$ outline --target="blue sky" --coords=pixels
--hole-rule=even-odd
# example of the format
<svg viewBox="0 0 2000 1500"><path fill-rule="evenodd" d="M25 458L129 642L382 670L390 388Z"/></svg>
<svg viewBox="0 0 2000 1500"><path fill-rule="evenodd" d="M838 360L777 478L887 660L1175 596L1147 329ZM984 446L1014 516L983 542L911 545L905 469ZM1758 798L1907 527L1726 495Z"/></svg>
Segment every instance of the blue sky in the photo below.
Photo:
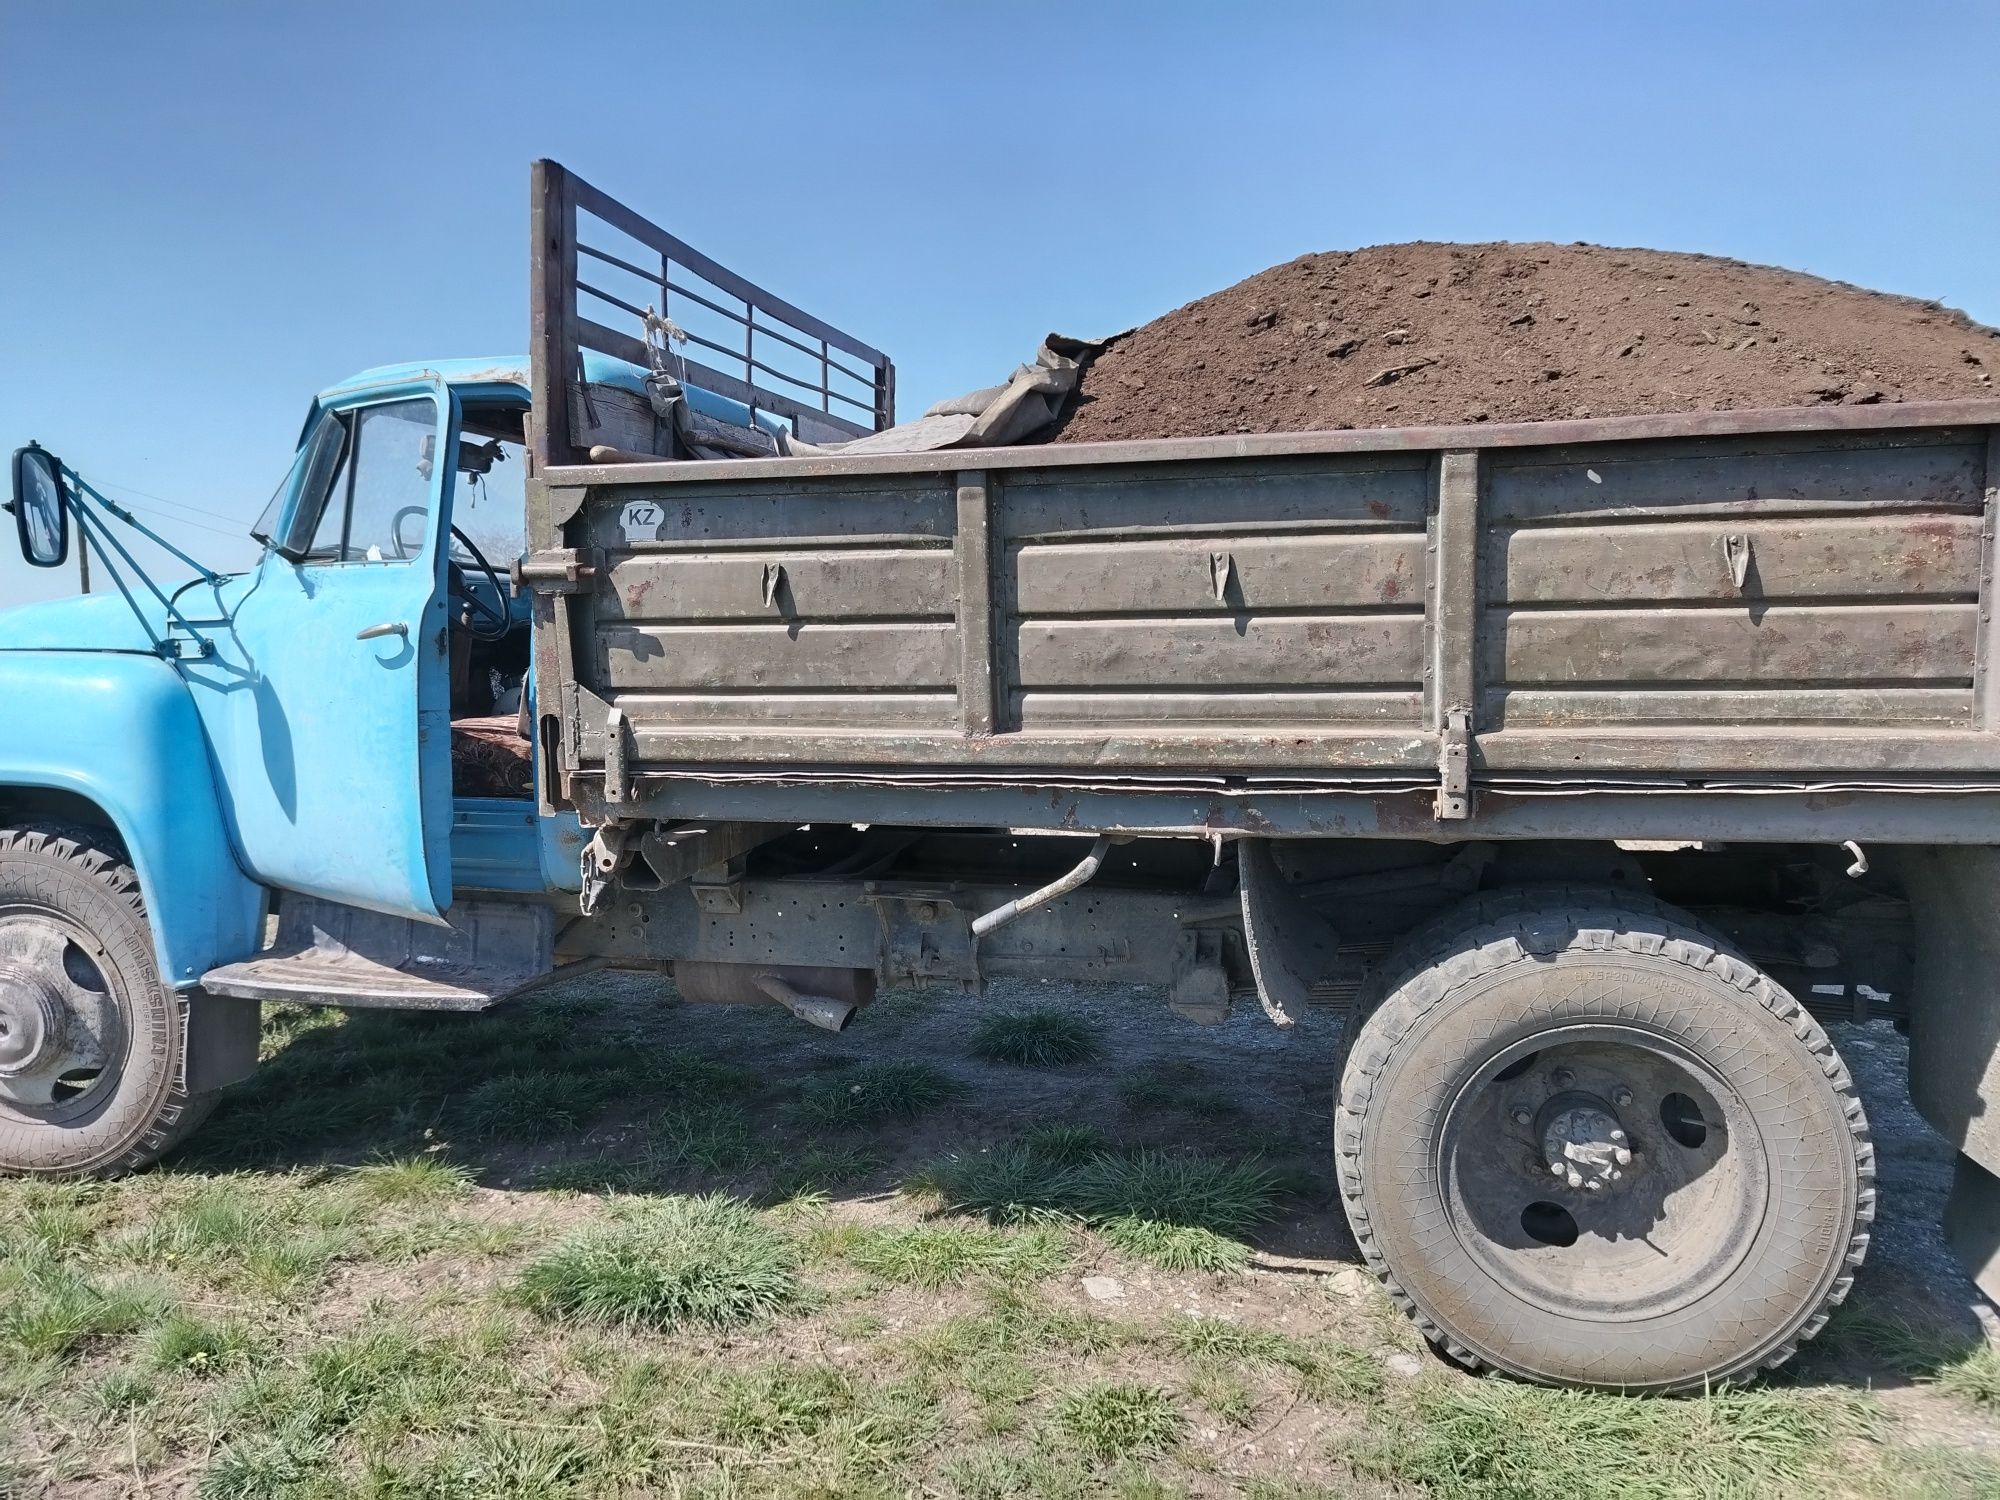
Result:
<svg viewBox="0 0 2000 1500"><path fill-rule="evenodd" d="M336 6L0 0L0 202L0 447L37 437L202 557L241 565L241 533L283 473L310 393L360 368L390 361L519 352L526 346L527 163L551 155L750 277L895 356L904 413L999 376L1050 331L1118 330L1302 252L1405 239L1577 239L1715 252L1934 298L2000 323L2000 135L1992 103L2000 8L1987 3L1811 4L1072 4L1019 6L766 0L758 6L346 3ZM31 573L0 545L0 605L68 590L73 576Z"/></svg>

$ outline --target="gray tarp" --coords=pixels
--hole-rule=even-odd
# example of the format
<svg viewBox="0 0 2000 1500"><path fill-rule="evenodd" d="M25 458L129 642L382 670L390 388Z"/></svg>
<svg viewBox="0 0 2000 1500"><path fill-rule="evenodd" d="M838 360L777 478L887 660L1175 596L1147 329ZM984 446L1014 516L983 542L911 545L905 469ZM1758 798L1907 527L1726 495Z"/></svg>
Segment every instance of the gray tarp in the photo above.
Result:
<svg viewBox="0 0 2000 1500"><path fill-rule="evenodd" d="M1103 347L1103 342L1051 334L1043 341L1033 364L1021 365L1007 382L935 404L916 420L840 444L810 444L788 435L782 442L782 451L792 454L873 454L928 451L956 448L1007 446L1032 442L1052 433L1075 393L1087 362Z"/></svg>

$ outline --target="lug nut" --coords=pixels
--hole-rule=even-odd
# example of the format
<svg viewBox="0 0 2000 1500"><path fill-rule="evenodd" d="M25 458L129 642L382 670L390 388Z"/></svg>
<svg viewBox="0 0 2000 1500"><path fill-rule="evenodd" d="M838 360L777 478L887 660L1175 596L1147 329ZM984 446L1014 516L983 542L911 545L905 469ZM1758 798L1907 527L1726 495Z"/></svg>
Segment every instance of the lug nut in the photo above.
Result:
<svg viewBox="0 0 2000 1500"><path fill-rule="evenodd" d="M1553 1086L1559 1089L1569 1088L1575 1081L1575 1076L1572 1070L1565 1068L1555 1068L1550 1075L1550 1079Z"/></svg>
<svg viewBox="0 0 2000 1500"><path fill-rule="evenodd" d="M1589 1192L1596 1192L1600 1190L1603 1184L1601 1180L1595 1178L1585 1179L1584 1186Z"/></svg>
<svg viewBox="0 0 2000 1500"><path fill-rule="evenodd" d="M1563 1178L1568 1170L1565 1164L1561 1162L1553 1162L1549 1164L1549 1169L1552 1175L1558 1178Z"/></svg>
<svg viewBox="0 0 2000 1500"><path fill-rule="evenodd" d="M1621 1166L1629 1164L1632 1159L1632 1153L1629 1148L1620 1145L1614 1152L1614 1160Z"/></svg>
<svg viewBox="0 0 2000 1500"><path fill-rule="evenodd" d="M1627 1138L1626 1133L1620 1128L1614 1128L1609 1133L1609 1138L1613 1143L1623 1144Z"/></svg>
<svg viewBox="0 0 2000 1500"><path fill-rule="evenodd" d="M1613 1091L1612 1098L1614 1105L1620 1108L1627 1108L1633 1103L1634 1095L1631 1088L1620 1086Z"/></svg>

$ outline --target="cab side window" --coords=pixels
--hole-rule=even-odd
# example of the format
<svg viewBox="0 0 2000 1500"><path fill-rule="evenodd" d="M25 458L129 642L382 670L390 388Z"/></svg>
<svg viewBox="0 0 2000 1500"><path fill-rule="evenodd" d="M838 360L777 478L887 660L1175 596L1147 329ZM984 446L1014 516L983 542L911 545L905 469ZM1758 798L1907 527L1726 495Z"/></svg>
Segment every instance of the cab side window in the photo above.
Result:
<svg viewBox="0 0 2000 1500"><path fill-rule="evenodd" d="M349 436L338 468L332 477L305 561L316 563L397 562L416 556L424 546L435 470L437 412L434 400L418 398L362 408L343 417Z"/></svg>

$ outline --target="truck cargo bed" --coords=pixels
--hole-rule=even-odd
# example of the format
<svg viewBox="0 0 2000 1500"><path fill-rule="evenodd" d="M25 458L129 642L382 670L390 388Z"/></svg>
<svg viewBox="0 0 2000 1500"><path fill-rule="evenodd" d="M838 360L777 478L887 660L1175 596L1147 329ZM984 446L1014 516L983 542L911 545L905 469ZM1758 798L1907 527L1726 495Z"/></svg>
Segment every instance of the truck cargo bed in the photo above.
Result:
<svg viewBox="0 0 2000 1500"><path fill-rule="evenodd" d="M884 790L910 820L1163 829L1465 836L1570 832L1545 799L1616 798L1629 822L1646 796L1683 799L1620 837L1701 836L1693 796L1768 794L1794 799L1756 813L1768 838L1839 799L1874 836L1919 822L2000 818L2000 700L1990 688L1994 517L2000 502L2000 400L1840 407L877 455L589 465L571 440L562 371L618 336L576 314L577 184L546 181L537 263L536 460L529 508L545 799L606 815L879 818ZM1015 793L973 813L966 792ZM925 805L931 793L959 798L951 815Z"/></svg>
<svg viewBox="0 0 2000 1500"><path fill-rule="evenodd" d="M976 772L1014 782L1050 771L1109 778L1224 772L1307 785L1438 774L1461 715L1472 771L1591 781L1627 777L1991 778L2000 760L1986 679L1998 402L1937 405L1123 444L950 455L549 469L538 531L588 573L578 592L549 596L565 738L582 769L621 759L627 779L704 767L792 776L854 768Z"/></svg>

